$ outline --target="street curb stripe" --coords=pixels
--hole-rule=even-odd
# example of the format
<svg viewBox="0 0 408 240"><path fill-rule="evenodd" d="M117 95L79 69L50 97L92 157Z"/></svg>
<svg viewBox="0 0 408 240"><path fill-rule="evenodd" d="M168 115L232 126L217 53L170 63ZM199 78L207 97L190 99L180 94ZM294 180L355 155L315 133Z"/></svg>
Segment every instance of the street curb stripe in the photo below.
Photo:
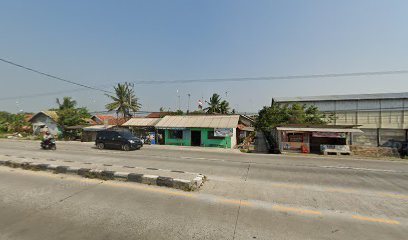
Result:
<svg viewBox="0 0 408 240"><path fill-rule="evenodd" d="M106 180L118 180L131 182L135 182L144 184L161 186L178 189L186 191L192 191L196 190L201 187L205 179L205 175L199 174L192 180L180 179L176 179L169 177L159 176L144 174L111 171L107 170L95 169L82 168L78 167L73 167L62 165L49 164L30 162L19 162L3 160L0 160L0 165L3 165L11 167L16 167L26 169L49 171L57 173L72 174L92 178L100 178Z"/></svg>
<svg viewBox="0 0 408 240"><path fill-rule="evenodd" d="M352 218L355 219L365 221L372 222L383 223L395 225L399 225L400 223L399 221L387 219L381 218L374 218L368 217L357 215L353 215Z"/></svg>

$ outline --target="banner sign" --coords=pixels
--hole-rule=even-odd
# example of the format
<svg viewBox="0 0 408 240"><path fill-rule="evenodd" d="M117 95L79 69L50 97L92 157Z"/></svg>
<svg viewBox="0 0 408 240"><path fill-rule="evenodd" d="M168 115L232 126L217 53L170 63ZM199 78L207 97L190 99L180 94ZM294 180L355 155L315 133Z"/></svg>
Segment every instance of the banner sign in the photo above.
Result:
<svg viewBox="0 0 408 240"><path fill-rule="evenodd" d="M346 138L346 133L327 132L313 132L312 135L313 137L317 137L334 138Z"/></svg>
<svg viewBox="0 0 408 240"><path fill-rule="evenodd" d="M231 137L233 134L233 129L231 128L215 128L214 131L214 136L217 137L228 137L226 136Z"/></svg>

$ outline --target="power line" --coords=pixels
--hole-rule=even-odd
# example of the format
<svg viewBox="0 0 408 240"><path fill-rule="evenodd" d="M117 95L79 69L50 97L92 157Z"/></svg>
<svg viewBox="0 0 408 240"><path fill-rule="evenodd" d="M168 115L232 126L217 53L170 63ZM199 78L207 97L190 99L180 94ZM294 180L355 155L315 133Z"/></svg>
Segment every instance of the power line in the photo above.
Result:
<svg viewBox="0 0 408 240"><path fill-rule="evenodd" d="M108 93L112 94L113 93L105 90L94 87L89 86L79 83L61 78L50 74L33 69L16 63L0 58L0 61L4 62L11 65L24 69L38 74L46 76L50 78L51 78L68 83L86 88L93 90L102 91L100 92Z"/></svg>
<svg viewBox="0 0 408 240"><path fill-rule="evenodd" d="M383 75L387 75L408 74L408 70L395 70L391 71L385 71L363 72L339 73L321 74L299 75L294 75L272 76L250 77L225 78L219 78L197 79L173 80L155 80L135 81L131 83L138 84L162 84L185 83L192 83L215 82L228 82L251 81L255 81L278 80L306 79L321 78L326 78L349 77L368 76Z"/></svg>
<svg viewBox="0 0 408 240"><path fill-rule="evenodd" d="M130 83L140 85L168 84L185 83L201 83L224 82L231 82L254 81L281 80L307 79L320 78L327 78L350 77L388 75L408 74L408 70L393 70L391 71L384 71L362 72L340 73L319 74L301 75L294 75L272 76L250 77L222 78L193 79L175 80L148 80L134 81ZM62 81L83 87L93 90L101 91L105 93L113 93L106 90L96 87L89 86L78 83L64 79L45 73L38 71L4 59L0 59L1 61L36 73ZM0 98L0 101L4 100L25 98L38 97L60 94L61 91L57 92L52 92L35 94L24 96L12 97L8 97ZM107 87L107 83L103 85L99 85L99 87ZM73 92L78 91L75 89L69 90Z"/></svg>

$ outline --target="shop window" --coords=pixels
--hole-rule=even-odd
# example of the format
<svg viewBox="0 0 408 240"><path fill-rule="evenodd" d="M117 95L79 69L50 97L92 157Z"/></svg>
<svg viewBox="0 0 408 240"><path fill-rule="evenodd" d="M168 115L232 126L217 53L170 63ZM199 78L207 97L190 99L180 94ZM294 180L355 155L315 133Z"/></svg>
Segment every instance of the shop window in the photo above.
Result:
<svg viewBox="0 0 408 240"><path fill-rule="evenodd" d="M169 138L172 139L183 139L183 131L181 130L169 130Z"/></svg>
<svg viewBox="0 0 408 240"><path fill-rule="evenodd" d="M225 139L225 137L215 136L214 135L214 131L208 131L208 135L207 138L210 139L215 139L220 140L221 139Z"/></svg>
<svg viewBox="0 0 408 240"><path fill-rule="evenodd" d="M303 134L292 133L288 133L288 142L303 142Z"/></svg>

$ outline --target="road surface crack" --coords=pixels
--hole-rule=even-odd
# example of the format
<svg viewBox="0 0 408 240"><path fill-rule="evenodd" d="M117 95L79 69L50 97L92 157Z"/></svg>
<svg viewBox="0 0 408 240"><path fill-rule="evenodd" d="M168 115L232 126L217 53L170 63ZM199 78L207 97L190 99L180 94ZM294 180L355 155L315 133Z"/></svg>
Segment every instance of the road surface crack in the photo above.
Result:
<svg viewBox="0 0 408 240"><path fill-rule="evenodd" d="M235 240L237 227L240 213L240 211L242 203L242 199L240 199L239 202L240 202L239 205L237 212L236 220L235 223L233 236L233 240ZM251 165L251 162L249 162L248 165L246 175L245 173L244 183L247 182L248 177Z"/></svg>

